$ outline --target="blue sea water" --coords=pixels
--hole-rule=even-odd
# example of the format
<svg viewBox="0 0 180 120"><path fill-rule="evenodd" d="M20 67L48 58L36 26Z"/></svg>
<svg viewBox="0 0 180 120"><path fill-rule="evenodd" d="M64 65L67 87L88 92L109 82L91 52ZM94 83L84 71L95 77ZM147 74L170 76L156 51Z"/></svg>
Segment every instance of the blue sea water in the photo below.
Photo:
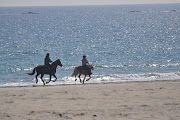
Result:
<svg viewBox="0 0 180 120"><path fill-rule="evenodd" d="M30 72L38 65L44 64L44 60L46 53L50 53L50 58L55 62L59 57L64 67L58 67L56 74L58 78L56 82L48 84L52 85L57 84L79 84L79 81L75 82L74 79L68 76L73 70L75 66L81 65L82 56L86 54L88 61L94 63L95 69L93 72L92 79L86 83L124 82L133 81L171 80L180 79L180 4L166 4L162 5L128 5L106 6L82 6L50 7L0 7L0 86L14 86L35 85L35 76L30 76L24 73ZM44 79L48 80L49 76L45 74ZM31 12L39 14L23 14ZM42 85L40 79L38 85Z"/></svg>

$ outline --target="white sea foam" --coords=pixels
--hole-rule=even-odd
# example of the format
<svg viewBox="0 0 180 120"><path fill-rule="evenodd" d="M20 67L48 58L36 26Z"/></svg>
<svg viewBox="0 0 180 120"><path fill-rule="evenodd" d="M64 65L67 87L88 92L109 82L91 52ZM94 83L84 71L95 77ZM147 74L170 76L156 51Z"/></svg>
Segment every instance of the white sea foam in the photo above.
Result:
<svg viewBox="0 0 180 120"><path fill-rule="evenodd" d="M91 79L88 81L86 82L89 83L100 83L117 82L126 82L145 81L149 81L166 80L179 80L180 78L180 72L175 72L177 73L155 73L139 74L119 74L103 75L93 75ZM74 78L73 78L68 79L74 81ZM64 77L63 79L66 81Z"/></svg>
<svg viewBox="0 0 180 120"><path fill-rule="evenodd" d="M177 73L154 73L136 74L119 74L101 75L92 75L92 77L89 81L85 81L85 85L87 83L105 83L128 82L135 82L140 81L138 82L145 81L155 81L172 80L180 80L180 72L175 72ZM53 82L54 79L51 80L53 81L45 85L56 85L73 84L82 84L77 76L77 80L75 83L75 77L64 77L59 79L55 82ZM35 79L31 81L33 82L26 82L22 80L18 82L14 83L8 83L1 85L0 86L32 86L43 85L43 81L42 83L41 79L38 79L38 83L36 85L35 80ZM49 78L44 78L45 81L49 81ZM81 79L82 81L84 77L84 76L82 74ZM86 80L88 78L87 76Z"/></svg>

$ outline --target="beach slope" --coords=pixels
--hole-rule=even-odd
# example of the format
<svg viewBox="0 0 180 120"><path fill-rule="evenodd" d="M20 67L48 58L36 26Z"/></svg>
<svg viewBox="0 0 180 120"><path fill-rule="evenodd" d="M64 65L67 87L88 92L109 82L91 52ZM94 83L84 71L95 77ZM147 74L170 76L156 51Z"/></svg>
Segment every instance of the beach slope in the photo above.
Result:
<svg viewBox="0 0 180 120"><path fill-rule="evenodd" d="M42 87L43 86L31 87L12 87L0 88L0 119L3 120L67 120L121 120L119 119L126 120L180 120L180 80L174 81L167 81L145 82L116 83L100 84L69 85L52 86L48 86Z"/></svg>

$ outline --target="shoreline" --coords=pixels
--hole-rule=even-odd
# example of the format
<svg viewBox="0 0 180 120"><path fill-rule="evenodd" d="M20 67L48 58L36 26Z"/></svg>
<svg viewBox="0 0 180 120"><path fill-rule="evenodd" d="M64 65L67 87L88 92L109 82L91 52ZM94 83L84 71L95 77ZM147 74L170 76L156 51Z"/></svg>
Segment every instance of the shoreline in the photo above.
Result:
<svg viewBox="0 0 180 120"><path fill-rule="evenodd" d="M122 119L125 120L140 119L153 120L166 119L180 120L180 79L175 81L164 81L142 82L133 82L129 83L125 82L121 83L90 84L81 85L81 84L53 86L49 86L25 87L18 87L0 88L0 119L5 120L13 119L14 120L34 119L41 120L56 120L58 119L69 120L69 119L76 120L84 119L89 120L100 120L98 119L109 120L111 119L116 120Z"/></svg>
<svg viewBox="0 0 180 120"><path fill-rule="evenodd" d="M98 84L96 85L103 84L121 84L126 83L124 84L128 83L126 84L131 83L144 83L159 82L177 82L175 81L180 82L180 79L175 79L173 80L157 80L143 81L127 81L123 82L125 81L119 82L109 82L95 83L84 83L86 84L79 83L75 84L77 83L71 84L63 84L65 83L61 84L56 84L52 85L51 83L51 85L47 84L45 86L43 85L35 85L37 84L29 85L15 86L0 86L0 90L2 88L19 88L20 87L21 88L26 87L30 87L34 88L39 87L47 87L62 86L68 86L83 85L94 85Z"/></svg>

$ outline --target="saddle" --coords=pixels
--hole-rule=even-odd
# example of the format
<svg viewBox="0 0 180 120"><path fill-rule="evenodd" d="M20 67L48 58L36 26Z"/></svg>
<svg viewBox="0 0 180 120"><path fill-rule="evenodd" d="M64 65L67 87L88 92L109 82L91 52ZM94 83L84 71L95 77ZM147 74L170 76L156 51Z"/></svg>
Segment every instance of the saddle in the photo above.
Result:
<svg viewBox="0 0 180 120"><path fill-rule="evenodd" d="M53 72L52 69L51 65L45 65L48 71L51 73Z"/></svg>
<svg viewBox="0 0 180 120"><path fill-rule="evenodd" d="M83 67L82 65L83 71L84 72L90 72L88 73L92 74L91 71L90 67L88 65L84 65Z"/></svg>

